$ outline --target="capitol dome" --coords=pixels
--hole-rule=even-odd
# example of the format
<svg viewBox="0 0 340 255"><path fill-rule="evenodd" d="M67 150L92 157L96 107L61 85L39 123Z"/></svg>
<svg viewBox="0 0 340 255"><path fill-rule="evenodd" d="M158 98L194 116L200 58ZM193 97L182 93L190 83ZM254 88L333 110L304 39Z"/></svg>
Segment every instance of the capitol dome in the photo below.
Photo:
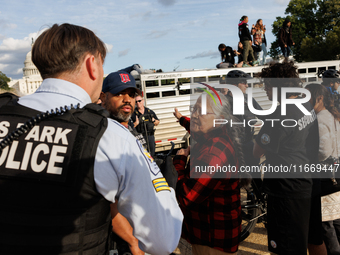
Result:
<svg viewBox="0 0 340 255"><path fill-rule="evenodd" d="M26 58L24 62L23 75L25 77L36 77L36 76L40 77L40 73L35 65L33 64L31 56L32 56L31 51L29 51L26 56Z"/></svg>
<svg viewBox="0 0 340 255"><path fill-rule="evenodd" d="M15 89L16 93L21 96L31 94L35 92L39 87L43 81L39 71L32 61L32 55L31 51L29 51L26 56L24 63L23 72L23 78L21 79L16 80L12 80L8 83L9 87Z"/></svg>

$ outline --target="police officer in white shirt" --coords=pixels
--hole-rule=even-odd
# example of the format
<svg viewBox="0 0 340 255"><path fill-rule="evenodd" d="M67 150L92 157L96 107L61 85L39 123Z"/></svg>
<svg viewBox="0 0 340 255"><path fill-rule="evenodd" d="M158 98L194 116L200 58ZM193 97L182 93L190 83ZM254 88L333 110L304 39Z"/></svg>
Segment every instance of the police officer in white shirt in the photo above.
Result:
<svg viewBox="0 0 340 255"><path fill-rule="evenodd" d="M106 118L100 109L92 105L84 109L75 110L68 106L65 114L60 113L55 119L53 116L37 125L27 122L21 130L16 129L30 113L38 113L57 108L73 105L83 107L98 100L101 91L103 79L103 63L106 53L105 45L93 32L85 28L69 24L54 25L40 35L33 46L32 53L32 60L39 70L44 81L34 94L22 97L18 102L12 101L2 106L0 97L0 138L4 140L0 162L0 253L24 254L107 254L111 218L109 206L116 201L119 212L128 220L133 229L133 234L139 241L140 249L151 254L163 255L170 254L176 247L180 237L183 217L176 201L174 190L168 186L155 163L134 136L124 127L116 121ZM6 136L12 131L19 136L18 140Z"/></svg>

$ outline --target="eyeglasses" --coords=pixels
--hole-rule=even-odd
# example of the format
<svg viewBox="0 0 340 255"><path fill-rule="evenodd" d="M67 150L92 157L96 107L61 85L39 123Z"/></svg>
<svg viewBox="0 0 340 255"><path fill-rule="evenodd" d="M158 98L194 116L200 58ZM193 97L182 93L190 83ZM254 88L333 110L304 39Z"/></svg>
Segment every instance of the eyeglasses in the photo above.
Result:
<svg viewBox="0 0 340 255"><path fill-rule="evenodd" d="M136 103L139 103L143 101L143 99L141 100L136 100Z"/></svg>

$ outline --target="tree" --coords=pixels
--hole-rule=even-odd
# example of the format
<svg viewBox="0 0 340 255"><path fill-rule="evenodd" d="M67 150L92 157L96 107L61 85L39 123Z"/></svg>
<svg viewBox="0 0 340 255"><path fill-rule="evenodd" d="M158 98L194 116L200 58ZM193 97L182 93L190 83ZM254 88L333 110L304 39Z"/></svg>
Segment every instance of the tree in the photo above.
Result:
<svg viewBox="0 0 340 255"><path fill-rule="evenodd" d="M325 36L317 36L314 38L308 36L302 40L301 49L301 54L304 61L314 61L331 60L340 59L340 27L335 27L333 31L329 31ZM322 54L315 54L320 53Z"/></svg>
<svg viewBox="0 0 340 255"><path fill-rule="evenodd" d="M10 78L8 78L5 74L0 71L0 89L9 90L10 90L9 86L8 85L9 80L10 82Z"/></svg>
<svg viewBox="0 0 340 255"><path fill-rule="evenodd" d="M273 24L273 29L272 31L276 38L285 18L289 17L292 22L292 32L295 45L292 50L295 58L298 61L311 61L336 59L340 52L336 44L339 40L339 35L340 19L339 15L340 9L340 4L339 0L291 0L284 13L289 15L285 17L277 17ZM272 43L269 54L275 59L281 52L278 43L278 39Z"/></svg>

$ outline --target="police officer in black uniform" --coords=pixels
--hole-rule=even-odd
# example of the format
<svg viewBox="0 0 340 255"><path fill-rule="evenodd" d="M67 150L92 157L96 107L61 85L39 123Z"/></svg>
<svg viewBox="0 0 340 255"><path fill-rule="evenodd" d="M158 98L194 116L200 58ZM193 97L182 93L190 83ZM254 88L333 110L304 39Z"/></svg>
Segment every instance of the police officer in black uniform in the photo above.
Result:
<svg viewBox="0 0 340 255"><path fill-rule="evenodd" d="M136 108L134 112L131 117L133 121L136 128L137 132L142 133L148 145L148 150L153 158L155 155L155 138L154 136L155 128L160 122L155 112L148 108L144 106L144 99L139 94L136 98Z"/></svg>

